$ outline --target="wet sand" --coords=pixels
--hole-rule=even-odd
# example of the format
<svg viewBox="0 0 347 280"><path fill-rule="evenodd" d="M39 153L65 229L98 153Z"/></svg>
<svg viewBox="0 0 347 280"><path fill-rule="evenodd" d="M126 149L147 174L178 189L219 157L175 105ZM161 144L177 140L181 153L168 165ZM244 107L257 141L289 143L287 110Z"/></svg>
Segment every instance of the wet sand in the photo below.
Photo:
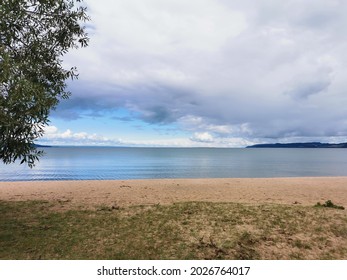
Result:
<svg viewBox="0 0 347 280"><path fill-rule="evenodd" d="M19 182L0 182L0 200L11 201L43 200L59 202L62 208L68 209L78 207L88 208L102 205L124 207L134 205L169 204L177 202L192 201L235 202L255 204L272 203L289 204L314 205L318 202L324 203L327 199L338 205L342 205L347 208L347 177L302 177L300 178L239 178L217 179L169 179L147 180L121 180L99 181L41 181Z"/></svg>

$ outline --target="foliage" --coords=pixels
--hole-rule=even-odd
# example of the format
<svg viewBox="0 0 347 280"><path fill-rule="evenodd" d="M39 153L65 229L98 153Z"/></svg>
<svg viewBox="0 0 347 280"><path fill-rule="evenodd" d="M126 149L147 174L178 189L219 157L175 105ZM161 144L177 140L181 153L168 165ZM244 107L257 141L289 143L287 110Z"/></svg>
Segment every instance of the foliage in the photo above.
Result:
<svg viewBox="0 0 347 280"><path fill-rule="evenodd" d="M60 99L67 99L70 94L66 89L66 80L77 78L76 67L67 70L62 67L62 57L72 48L85 47L88 43L88 37L84 27L80 24L89 20L85 8L78 3L83 0L2 0L0 7L0 151L0 159L7 164L12 163L19 159L22 163L26 162L31 168L42 153L35 148L34 140L42 136L44 126L48 124L48 117L50 112L58 104Z"/></svg>

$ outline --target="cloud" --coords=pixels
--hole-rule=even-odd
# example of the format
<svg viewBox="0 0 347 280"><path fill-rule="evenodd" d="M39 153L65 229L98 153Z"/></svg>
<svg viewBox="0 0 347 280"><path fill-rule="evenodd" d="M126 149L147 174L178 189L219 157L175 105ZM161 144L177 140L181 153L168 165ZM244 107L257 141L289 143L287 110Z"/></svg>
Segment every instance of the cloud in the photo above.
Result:
<svg viewBox="0 0 347 280"><path fill-rule="evenodd" d="M322 80L323 81L316 81L311 83L308 81L304 82L306 83L296 85L296 88L289 90L287 94L296 99L306 99L313 95L318 94L322 92L327 89L330 84L330 81L326 81Z"/></svg>
<svg viewBox="0 0 347 280"><path fill-rule="evenodd" d="M156 0L106 1L102 5L95 0L88 0L92 21L91 46L73 53L67 57L66 64L77 65L80 71L80 80L69 85L73 94L71 99L62 103L53 114L57 117L68 119L82 118L86 115L101 116L109 113L117 120L117 109L127 110L132 120L136 119L147 123L163 125L175 124L184 131L192 134L191 140L198 140L201 133L212 136L216 145L233 138L248 141L267 139L287 139L297 137L336 137L347 134L347 118L345 110L347 103L346 87L347 61L346 46L347 36L343 29L347 24L347 2L315 0L304 1L292 0L285 2L263 0L255 1L200 0L196 1L171 0L165 1Z"/></svg>
<svg viewBox="0 0 347 280"><path fill-rule="evenodd" d="M46 126L44 129L45 132L44 137L39 140L39 142L44 144L48 143L54 145L116 145L121 143L121 139L111 139L95 134L89 134L85 132L74 132L69 129L63 131L59 131L58 127L52 126Z"/></svg>
<svg viewBox="0 0 347 280"><path fill-rule="evenodd" d="M213 137L210 133L206 132L202 132L204 133L194 133L194 136L190 138L192 141L197 142L208 143L212 143L214 142L214 138Z"/></svg>
<svg viewBox="0 0 347 280"><path fill-rule="evenodd" d="M75 132L69 129L61 131L55 126L47 126L45 129L45 134L43 138L39 139L38 144L49 145L62 146L66 145L71 146L84 146L88 145L93 146L109 146L132 147L222 147L241 147L257 143L234 137L230 138L226 137L222 138L214 138L209 132L195 133L189 138L179 137L174 137L163 139L158 139L144 140L138 139L134 140L115 138L110 138L95 134L89 134L85 132Z"/></svg>

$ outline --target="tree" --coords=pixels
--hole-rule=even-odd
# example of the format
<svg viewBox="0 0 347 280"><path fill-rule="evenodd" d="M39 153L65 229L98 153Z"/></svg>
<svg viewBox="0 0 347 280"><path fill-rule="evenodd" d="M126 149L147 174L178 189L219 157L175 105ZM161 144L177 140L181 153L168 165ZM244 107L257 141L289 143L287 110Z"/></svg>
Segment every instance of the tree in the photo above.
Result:
<svg viewBox="0 0 347 280"><path fill-rule="evenodd" d="M62 67L62 58L70 49L88 46L89 39L82 23L89 20L85 8L80 3L84 0L1 0L0 5L0 147L0 159L7 164L20 160L21 163L26 163L32 168L43 152L38 151L33 142L44 134L44 127L48 124L50 111L56 107L60 100L68 98L70 94L67 90L66 80L79 77L75 67L67 70Z"/></svg>

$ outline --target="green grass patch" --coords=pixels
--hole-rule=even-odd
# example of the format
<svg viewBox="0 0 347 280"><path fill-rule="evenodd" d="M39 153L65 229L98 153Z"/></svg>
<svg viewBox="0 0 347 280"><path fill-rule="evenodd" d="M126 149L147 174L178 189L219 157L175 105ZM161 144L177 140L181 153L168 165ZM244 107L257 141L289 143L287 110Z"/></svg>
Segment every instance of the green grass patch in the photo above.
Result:
<svg viewBox="0 0 347 280"><path fill-rule="evenodd" d="M337 205L332 202L331 200L328 200L323 204L322 205L319 201L315 206L316 207L324 207L338 209L342 210L346 209L342 206Z"/></svg>
<svg viewBox="0 0 347 280"><path fill-rule="evenodd" d="M54 203L42 201L10 202L0 201L0 259L203 259L347 259L347 213L333 208L277 205L250 205L234 203L216 203L198 202L180 203L169 205L140 206L124 208L101 206L94 210L81 210L57 211Z"/></svg>

